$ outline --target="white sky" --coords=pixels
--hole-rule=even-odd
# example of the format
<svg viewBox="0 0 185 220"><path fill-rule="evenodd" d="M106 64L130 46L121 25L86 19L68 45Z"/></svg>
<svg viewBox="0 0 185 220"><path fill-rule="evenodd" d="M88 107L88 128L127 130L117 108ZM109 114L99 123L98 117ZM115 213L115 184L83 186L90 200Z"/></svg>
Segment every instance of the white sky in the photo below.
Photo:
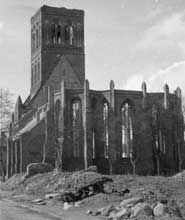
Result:
<svg viewBox="0 0 185 220"><path fill-rule="evenodd" d="M72 8L77 8L85 10L85 30L86 62L86 78L90 79L90 89L109 89L109 80L114 79L116 88L121 89L140 90L142 81L146 81L148 86L149 91L154 91L158 92L163 90L163 84L168 83L172 93L176 87L180 85L184 94L185 88L185 0L83 0L0 0L0 88L9 88L11 92L22 96L23 100L28 96L30 87L30 18L36 11L40 7L44 4L54 6Z"/></svg>

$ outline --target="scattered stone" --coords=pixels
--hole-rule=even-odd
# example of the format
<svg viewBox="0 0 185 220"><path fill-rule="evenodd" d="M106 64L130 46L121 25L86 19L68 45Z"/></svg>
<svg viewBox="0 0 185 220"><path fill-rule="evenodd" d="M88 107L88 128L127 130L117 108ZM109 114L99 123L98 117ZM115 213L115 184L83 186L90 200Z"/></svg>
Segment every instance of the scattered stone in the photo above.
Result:
<svg viewBox="0 0 185 220"><path fill-rule="evenodd" d="M153 212L152 208L146 203L142 202L141 203L137 203L132 209L134 218L135 217L140 216L152 216Z"/></svg>
<svg viewBox="0 0 185 220"><path fill-rule="evenodd" d="M43 202L43 199L39 198L34 200L33 199L32 203L38 203Z"/></svg>
<svg viewBox="0 0 185 220"><path fill-rule="evenodd" d="M111 211L108 217L108 219L115 219L116 217L117 211Z"/></svg>
<svg viewBox="0 0 185 220"><path fill-rule="evenodd" d="M121 207L125 207L130 204L133 206L137 204L138 203L140 203L144 201L143 198L139 197L135 197L137 198L132 198L124 200L123 200L120 204Z"/></svg>
<svg viewBox="0 0 185 220"><path fill-rule="evenodd" d="M122 196L126 194L126 193L130 193L130 190L126 188L125 189L117 193L121 196Z"/></svg>
<svg viewBox="0 0 185 220"><path fill-rule="evenodd" d="M153 212L154 216L158 216L157 217L165 215L167 212L167 206L164 204L160 202L161 203L159 203L154 207Z"/></svg>
<svg viewBox="0 0 185 220"><path fill-rule="evenodd" d="M63 206L63 210L67 210L71 207L73 206L69 204L70 203L64 202Z"/></svg>
<svg viewBox="0 0 185 220"><path fill-rule="evenodd" d="M87 168L84 172L98 172L97 166L91 166Z"/></svg>
<svg viewBox="0 0 185 220"><path fill-rule="evenodd" d="M61 194L61 200L65 202L74 202L82 200L85 198L86 198L99 193L104 193L104 183L108 181L112 181L112 179L111 178L102 176L101 178L97 178L97 181L95 178L91 183L89 180L89 184L81 187L74 188L73 191L66 191Z"/></svg>
<svg viewBox="0 0 185 220"><path fill-rule="evenodd" d="M31 176L35 175L39 173L44 173L51 172L53 169L52 165L47 163L32 163L28 165L27 168L27 172L25 178L27 178Z"/></svg>
<svg viewBox="0 0 185 220"><path fill-rule="evenodd" d="M44 201L40 201L42 202L38 202L37 205L46 205L46 202Z"/></svg>
<svg viewBox="0 0 185 220"><path fill-rule="evenodd" d="M109 215L111 212L116 210L116 209L113 205L109 205L104 207L103 207L97 210L97 212L104 216L109 216Z"/></svg>
<svg viewBox="0 0 185 220"><path fill-rule="evenodd" d="M165 204L169 203L168 202L168 200L166 199L162 199L161 198L160 203Z"/></svg>
<svg viewBox="0 0 185 220"><path fill-rule="evenodd" d="M93 214L92 210L89 210L85 213L88 215L89 215Z"/></svg>
<svg viewBox="0 0 185 220"><path fill-rule="evenodd" d="M82 201L77 201L79 202L75 202L74 206L76 207L80 207L82 203Z"/></svg>
<svg viewBox="0 0 185 220"><path fill-rule="evenodd" d="M126 217L129 217L130 214L128 210L124 208L123 207L120 211L115 214L115 219L117 220L121 220Z"/></svg>
<svg viewBox="0 0 185 220"><path fill-rule="evenodd" d="M45 197L45 199L50 199L55 198L61 195L59 194L61 193L49 193L51 194L46 194Z"/></svg>

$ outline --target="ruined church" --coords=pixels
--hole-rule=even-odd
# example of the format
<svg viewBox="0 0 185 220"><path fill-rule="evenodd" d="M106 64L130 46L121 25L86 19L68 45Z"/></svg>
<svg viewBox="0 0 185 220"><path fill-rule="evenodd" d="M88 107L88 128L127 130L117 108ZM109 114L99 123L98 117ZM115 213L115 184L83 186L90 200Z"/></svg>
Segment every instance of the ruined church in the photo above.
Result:
<svg viewBox="0 0 185 220"><path fill-rule="evenodd" d="M25 172L27 165L36 162L46 162L65 171L73 171L83 169L93 165L97 166L99 172L107 174L119 174L132 173L134 164L137 174L155 174L160 163L160 172L177 171L180 166L184 166L185 153L183 131L183 118L181 110L181 91L178 87L173 94L169 92L169 86L165 84L162 93L148 93L146 83L141 84L141 91L125 90L117 90L112 80L107 90L99 91L91 89L89 83L85 78L84 11L80 10L42 6L31 19L31 85L30 94L24 102L18 97L15 108L9 128L9 134L7 150L7 177L11 176L15 173Z"/></svg>

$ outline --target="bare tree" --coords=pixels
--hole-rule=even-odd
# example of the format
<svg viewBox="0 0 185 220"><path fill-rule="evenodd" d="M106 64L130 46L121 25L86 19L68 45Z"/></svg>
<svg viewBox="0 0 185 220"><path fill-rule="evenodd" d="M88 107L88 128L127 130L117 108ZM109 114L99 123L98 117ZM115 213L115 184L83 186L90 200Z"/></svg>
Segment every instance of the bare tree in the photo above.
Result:
<svg viewBox="0 0 185 220"><path fill-rule="evenodd" d="M8 125L11 119L11 115L13 110L14 105L13 98L12 100L13 95L8 89L4 89L0 88L0 131L7 131Z"/></svg>
<svg viewBox="0 0 185 220"><path fill-rule="evenodd" d="M0 88L0 131L1 135L0 136L0 164L1 174L3 178L4 181L5 177L5 169L4 158L3 150L4 144L7 140L6 135L7 130L8 132L8 125L10 122L14 104L12 99L13 95L8 89L4 89Z"/></svg>

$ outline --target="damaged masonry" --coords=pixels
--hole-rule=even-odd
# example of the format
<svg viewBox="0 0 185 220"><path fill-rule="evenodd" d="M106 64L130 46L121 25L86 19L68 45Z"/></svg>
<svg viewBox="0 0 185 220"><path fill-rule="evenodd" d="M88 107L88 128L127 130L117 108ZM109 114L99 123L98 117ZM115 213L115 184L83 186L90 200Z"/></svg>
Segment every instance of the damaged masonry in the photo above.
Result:
<svg viewBox="0 0 185 220"><path fill-rule="evenodd" d="M178 87L173 94L169 92L169 88L166 84L162 93L148 93L146 83L142 84L142 91L117 90L112 80L108 90L98 91L90 88L88 80L85 80L84 20L84 11L80 10L42 6L31 19L31 87L30 94L24 102L18 97L10 126L7 150L7 179L16 173L25 172L28 164L33 163L47 163L64 171L72 171L86 169L92 165L96 165L99 173L108 174L123 174L127 173L148 174L162 174L174 172L185 166L185 155L183 135L183 118L181 110L181 91Z"/></svg>

